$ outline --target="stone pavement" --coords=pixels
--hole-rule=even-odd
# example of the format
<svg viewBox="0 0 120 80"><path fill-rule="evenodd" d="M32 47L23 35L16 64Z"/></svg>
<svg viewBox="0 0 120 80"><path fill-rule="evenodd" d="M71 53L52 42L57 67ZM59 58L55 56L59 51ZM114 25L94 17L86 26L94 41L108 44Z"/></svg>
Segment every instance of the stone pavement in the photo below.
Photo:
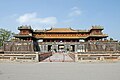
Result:
<svg viewBox="0 0 120 80"><path fill-rule="evenodd" d="M70 62L42 62L38 63L0 63L0 80L120 80L120 62L116 63L86 63Z"/></svg>
<svg viewBox="0 0 120 80"><path fill-rule="evenodd" d="M73 62L73 59L68 55L70 54L62 53L52 53L54 54L41 62Z"/></svg>

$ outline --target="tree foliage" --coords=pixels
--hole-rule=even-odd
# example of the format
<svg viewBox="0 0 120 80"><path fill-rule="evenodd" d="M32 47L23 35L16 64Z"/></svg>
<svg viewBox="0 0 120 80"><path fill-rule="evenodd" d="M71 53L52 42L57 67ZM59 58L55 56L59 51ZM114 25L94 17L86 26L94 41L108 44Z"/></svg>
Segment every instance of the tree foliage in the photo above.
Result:
<svg viewBox="0 0 120 80"><path fill-rule="evenodd" d="M113 38L110 38L110 41L113 41Z"/></svg>
<svg viewBox="0 0 120 80"><path fill-rule="evenodd" d="M8 41L9 40L13 37L14 33L12 33L12 32L2 28L0 28L0 46L2 46L4 41Z"/></svg>

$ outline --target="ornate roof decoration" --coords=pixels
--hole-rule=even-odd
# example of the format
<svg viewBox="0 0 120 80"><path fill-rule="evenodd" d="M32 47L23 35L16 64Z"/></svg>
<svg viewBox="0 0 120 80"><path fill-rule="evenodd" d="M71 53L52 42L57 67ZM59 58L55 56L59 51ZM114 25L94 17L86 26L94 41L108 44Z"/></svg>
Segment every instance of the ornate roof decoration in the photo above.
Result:
<svg viewBox="0 0 120 80"><path fill-rule="evenodd" d="M86 33L87 33L94 29L98 29L101 30L105 29L101 26L91 26L93 27L89 30L75 30L71 28L54 28L41 30L36 30L33 32L42 32L55 33L69 33L79 32L83 33L81 32Z"/></svg>
<svg viewBox="0 0 120 80"><path fill-rule="evenodd" d="M105 29L101 26L100 25L98 26L94 25L96 26L92 26L91 30L94 29L100 29L98 30L102 29L101 30Z"/></svg>
<svg viewBox="0 0 120 80"><path fill-rule="evenodd" d="M32 31L34 30L30 27L32 26L26 26L28 25L23 26L23 25L19 27L18 26L18 30L24 30L22 29L32 30Z"/></svg>
<svg viewBox="0 0 120 80"><path fill-rule="evenodd" d="M48 30L45 31L48 32L59 32L57 33L62 32L60 33L65 32L77 32L77 30L74 30L70 28L52 28Z"/></svg>

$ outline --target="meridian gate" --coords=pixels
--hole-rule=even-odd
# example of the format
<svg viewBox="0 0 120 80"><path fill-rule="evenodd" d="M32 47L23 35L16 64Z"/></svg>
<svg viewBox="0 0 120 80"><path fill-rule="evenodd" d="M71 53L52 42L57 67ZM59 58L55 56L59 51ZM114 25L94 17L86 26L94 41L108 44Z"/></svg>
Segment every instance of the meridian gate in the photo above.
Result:
<svg viewBox="0 0 120 80"><path fill-rule="evenodd" d="M105 29L100 26L92 26L91 29L87 30L76 30L69 28L53 28L46 30L47 29L41 30L34 30L30 27L32 26L21 26L17 29L20 30L19 34L15 34L17 35L13 36L21 41L32 41L33 43L33 47L35 52L39 52L41 56L41 53L45 53L45 54L43 57L49 54L46 54L51 52L56 53L56 57L57 55L58 57L57 53L76 53L79 54L84 53L88 53L92 51L112 51L116 51L117 49L118 42L106 42L106 38L109 36L107 34L103 34L102 30ZM66 57L63 55L59 55L59 56L63 56L62 58ZM82 58L78 58L81 59L83 59ZM53 59L55 58L54 56ZM97 52L93 52L95 53ZM73 54L69 54L71 55ZM81 57L81 55L79 56ZM74 56L73 58L75 58ZM87 59L89 59L88 57ZM92 59L91 57L90 59Z"/></svg>
<svg viewBox="0 0 120 80"><path fill-rule="evenodd" d="M46 30L47 29L43 30L34 30L30 27L32 26L22 26L18 27L18 30L20 30L19 34L17 34L13 37L18 38L21 40L30 40L34 42L35 46L35 51L46 52L51 52L49 51L58 52L85 52L87 51L86 44L85 42L101 40L108 37L108 35L107 34L103 34L102 32L103 28L100 26L92 26L92 28L88 30L76 30L69 28L53 28Z"/></svg>
<svg viewBox="0 0 120 80"><path fill-rule="evenodd" d="M107 40L108 35L102 33L103 28L100 26L92 26L92 28L88 30L74 30L70 28L53 28L46 30L34 30L29 26L21 26L17 29L20 30L19 34L14 35L15 39L15 41L13 40L14 41L5 42L3 48L3 52L1 52L0 59L0 60L4 60L5 59L14 61L15 60L19 61L24 60L43 61L47 61L45 60L52 61L63 61L61 62L68 61L72 61L93 60L120 60L120 45L118 41L111 40ZM73 60L70 59L72 58ZM66 54L67 53L69 54Z"/></svg>

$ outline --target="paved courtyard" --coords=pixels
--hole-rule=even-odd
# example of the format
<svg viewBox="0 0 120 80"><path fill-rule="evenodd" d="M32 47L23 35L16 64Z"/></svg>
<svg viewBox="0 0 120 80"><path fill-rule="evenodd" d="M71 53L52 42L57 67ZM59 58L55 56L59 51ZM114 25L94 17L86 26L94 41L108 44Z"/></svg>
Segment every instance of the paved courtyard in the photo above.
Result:
<svg viewBox="0 0 120 80"><path fill-rule="evenodd" d="M45 62L42 62L38 63L0 63L0 80L120 80L120 63L83 63L67 62L53 62L49 63Z"/></svg>

